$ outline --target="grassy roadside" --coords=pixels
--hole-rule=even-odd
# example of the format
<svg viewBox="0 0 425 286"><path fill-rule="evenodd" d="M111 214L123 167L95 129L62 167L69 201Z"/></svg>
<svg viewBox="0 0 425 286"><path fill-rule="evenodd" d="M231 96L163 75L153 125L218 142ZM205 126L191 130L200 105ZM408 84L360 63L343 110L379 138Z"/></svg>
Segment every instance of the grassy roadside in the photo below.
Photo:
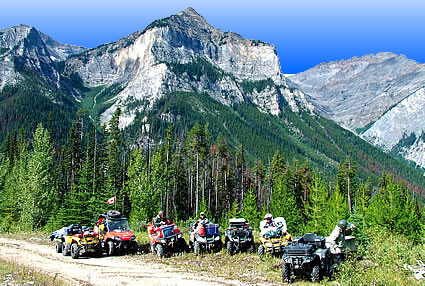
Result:
<svg viewBox="0 0 425 286"><path fill-rule="evenodd" d="M64 281L61 280L56 276L53 277L36 271L33 269L20 265L16 263L12 263L2 259L0 259L0 285L54 285L58 286L67 285Z"/></svg>
<svg viewBox="0 0 425 286"><path fill-rule="evenodd" d="M425 285L425 280L416 280L410 271L404 270L404 264L416 265L418 259L425 260L425 248L423 244L415 244L403 236L391 234L379 229L365 231L357 254L346 261L341 267L337 275L331 280L326 279L319 284L326 285ZM146 232L140 231L135 233L141 249L141 254L127 256L123 258L133 263L159 264L172 267L178 271L190 273L194 276L201 276L206 275L225 279L238 280L249 285L269 284L281 285L281 259L269 255L261 262L256 254L237 254L230 257L224 249L218 253L196 256L192 253L160 259L150 253L149 240ZM54 244L48 240L48 233L34 233L0 234L0 237L15 239L22 239L39 244L50 245L54 252ZM293 285L318 285L298 278ZM181 230L188 243L188 231L184 225ZM6 273L2 269L0 281L4 281ZM48 282L37 285L54 285ZM19 269L8 272L18 273Z"/></svg>

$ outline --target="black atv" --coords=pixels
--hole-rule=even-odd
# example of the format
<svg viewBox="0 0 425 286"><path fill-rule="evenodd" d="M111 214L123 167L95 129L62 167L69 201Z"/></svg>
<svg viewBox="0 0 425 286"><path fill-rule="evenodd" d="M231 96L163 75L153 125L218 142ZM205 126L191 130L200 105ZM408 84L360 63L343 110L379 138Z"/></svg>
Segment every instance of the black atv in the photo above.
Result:
<svg viewBox="0 0 425 286"><path fill-rule="evenodd" d="M300 276L311 278L313 282L319 282L324 276L328 276L331 274L332 258L330 251L326 246L325 241L325 237L317 236L311 233L308 233L301 237L297 237L290 245L285 246L283 252L282 277L282 281L289 283L291 282L291 275Z"/></svg>
<svg viewBox="0 0 425 286"><path fill-rule="evenodd" d="M237 252L245 250L249 253L254 253L255 248L253 234L252 230L245 218L241 218L237 219L229 219L229 228L225 232L225 246L226 244L228 254L232 255Z"/></svg>

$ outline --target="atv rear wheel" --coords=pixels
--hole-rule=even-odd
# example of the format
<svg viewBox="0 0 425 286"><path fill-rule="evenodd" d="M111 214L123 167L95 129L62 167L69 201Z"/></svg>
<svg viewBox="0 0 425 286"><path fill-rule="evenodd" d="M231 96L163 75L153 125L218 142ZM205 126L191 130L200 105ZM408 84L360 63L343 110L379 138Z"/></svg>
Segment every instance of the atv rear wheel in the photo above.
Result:
<svg viewBox="0 0 425 286"><path fill-rule="evenodd" d="M162 244L157 244L156 246L156 250L158 258L161 259L164 255L164 249Z"/></svg>
<svg viewBox="0 0 425 286"><path fill-rule="evenodd" d="M62 242L57 242L56 245L56 252L58 253L62 253Z"/></svg>
<svg viewBox="0 0 425 286"><path fill-rule="evenodd" d="M80 252L79 247L77 243L72 243L71 246L71 257L74 259L78 259L80 255Z"/></svg>
<svg viewBox="0 0 425 286"><path fill-rule="evenodd" d="M68 243L64 242L63 244L62 242L62 252L63 256L69 256L70 254L70 247Z"/></svg>
<svg viewBox="0 0 425 286"><path fill-rule="evenodd" d="M320 266L317 264L315 264L312 269L311 276L313 282L319 282L321 279L320 270Z"/></svg>
<svg viewBox="0 0 425 286"><path fill-rule="evenodd" d="M227 253L232 256L234 253L234 246L233 242L229 240L228 242L227 240Z"/></svg>
<svg viewBox="0 0 425 286"><path fill-rule="evenodd" d="M263 245L260 245L258 248L258 255L261 261L262 259L263 261L263 258L265 253L265 249Z"/></svg>
<svg viewBox="0 0 425 286"><path fill-rule="evenodd" d="M115 249L113 241L109 240L111 241L108 241L107 246L108 244L108 255L111 256L115 254Z"/></svg>
<svg viewBox="0 0 425 286"><path fill-rule="evenodd" d="M195 241L194 244L194 254L197 255L200 253L200 245L198 241Z"/></svg>
<svg viewBox="0 0 425 286"><path fill-rule="evenodd" d="M289 264L285 263L283 263L282 266L282 282L285 283L289 283L287 284L291 283L290 278L290 268Z"/></svg>
<svg viewBox="0 0 425 286"><path fill-rule="evenodd" d="M247 250L249 254L253 254L255 250L255 246L253 242L252 243L249 247L248 250Z"/></svg>

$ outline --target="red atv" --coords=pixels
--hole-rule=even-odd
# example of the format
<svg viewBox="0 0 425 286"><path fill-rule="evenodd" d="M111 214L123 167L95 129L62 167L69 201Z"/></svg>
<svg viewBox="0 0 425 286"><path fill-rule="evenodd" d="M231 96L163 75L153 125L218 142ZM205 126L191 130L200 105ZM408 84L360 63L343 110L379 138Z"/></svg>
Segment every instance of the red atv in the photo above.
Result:
<svg viewBox="0 0 425 286"><path fill-rule="evenodd" d="M167 224L162 225L159 227L155 226L153 220L147 227L150 240L150 244L152 253L156 253L159 259L167 255L176 254L174 253L183 254L187 247L186 242L177 226L169 221L167 221Z"/></svg>
<svg viewBox="0 0 425 286"><path fill-rule="evenodd" d="M136 240L136 236L131 232L128 222L127 218L123 217L119 212L115 211L109 211L99 216L98 222L98 226L101 239L102 246L108 255L125 254L136 254L138 250L138 245Z"/></svg>

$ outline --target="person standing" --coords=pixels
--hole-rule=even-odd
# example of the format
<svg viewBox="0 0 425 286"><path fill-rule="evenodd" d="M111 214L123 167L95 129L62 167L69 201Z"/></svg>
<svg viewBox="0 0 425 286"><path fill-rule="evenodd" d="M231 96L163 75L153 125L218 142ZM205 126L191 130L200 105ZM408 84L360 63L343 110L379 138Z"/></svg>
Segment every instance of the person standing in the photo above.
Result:
<svg viewBox="0 0 425 286"><path fill-rule="evenodd" d="M345 258L344 249L345 240L345 236L350 234L353 229L355 229L354 225L345 220L340 220L337 225L334 229L331 234L328 238L328 242L330 247L330 251L333 257L335 263L339 265L344 259Z"/></svg>

